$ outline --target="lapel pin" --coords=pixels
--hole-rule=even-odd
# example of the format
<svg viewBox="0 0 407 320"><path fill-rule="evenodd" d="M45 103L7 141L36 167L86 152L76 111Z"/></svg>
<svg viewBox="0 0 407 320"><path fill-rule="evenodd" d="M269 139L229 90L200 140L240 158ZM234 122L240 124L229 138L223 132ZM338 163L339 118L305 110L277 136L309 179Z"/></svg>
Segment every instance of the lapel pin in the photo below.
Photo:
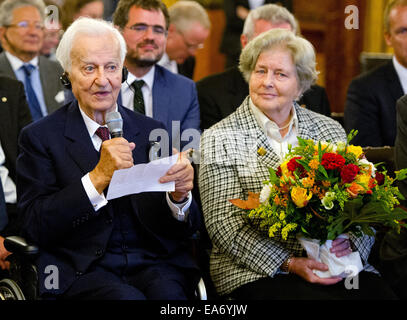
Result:
<svg viewBox="0 0 407 320"><path fill-rule="evenodd" d="M1 98L2 102L7 102L7 97L3 97Z"/></svg>
<svg viewBox="0 0 407 320"><path fill-rule="evenodd" d="M266 155L266 150L262 147L260 147L257 151L258 155L262 156Z"/></svg>

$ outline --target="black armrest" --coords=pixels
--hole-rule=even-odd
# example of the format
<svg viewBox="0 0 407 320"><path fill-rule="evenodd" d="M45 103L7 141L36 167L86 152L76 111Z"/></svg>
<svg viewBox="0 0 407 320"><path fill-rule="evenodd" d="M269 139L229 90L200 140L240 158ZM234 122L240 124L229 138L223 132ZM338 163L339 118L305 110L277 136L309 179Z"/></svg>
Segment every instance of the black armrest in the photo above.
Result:
<svg viewBox="0 0 407 320"><path fill-rule="evenodd" d="M31 256L38 254L39 250L37 246L27 243L25 239L21 237L17 236L10 236L5 238L4 245L7 250L13 253Z"/></svg>

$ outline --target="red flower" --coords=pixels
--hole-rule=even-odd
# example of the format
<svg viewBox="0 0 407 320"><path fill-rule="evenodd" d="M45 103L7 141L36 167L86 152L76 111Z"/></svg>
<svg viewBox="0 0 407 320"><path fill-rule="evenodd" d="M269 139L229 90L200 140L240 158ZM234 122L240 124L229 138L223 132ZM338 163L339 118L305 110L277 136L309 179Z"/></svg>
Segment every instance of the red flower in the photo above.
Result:
<svg viewBox="0 0 407 320"><path fill-rule="evenodd" d="M322 157L321 163L323 167L327 170L341 169L344 165L346 161L342 156L334 153L324 153Z"/></svg>
<svg viewBox="0 0 407 320"><path fill-rule="evenodd" d="M297 169L299 169L298 172L301 178L306 176L306 172L303 166L295 160L300 159L302 159L302 157L293 157L287 164L287 168L292 172L293 172Z"/></svg>
<svg viewBox="0 0 407 320"><path fill-rule="evenodd" d="M360 171L359 167L353 164L349 164L345 166L344 166L341 171L341 177L343 182L346 183L351 183L355 178Z"/></svg>
<svg viewBox="0 0 407 320"><path fill-rule="evenodd" d="M279 166L277 171L276 174L279 178L280 177L282 176L282 171L281 166Z"/></svg>
<svg viewBox="0 0 407 320"><path fill-rule="evenodd" d="M376 172L375 175L375 180L376 180L378 185L382 185L384 182L385 178L384 174L380 173L381 172Z"/></svg>

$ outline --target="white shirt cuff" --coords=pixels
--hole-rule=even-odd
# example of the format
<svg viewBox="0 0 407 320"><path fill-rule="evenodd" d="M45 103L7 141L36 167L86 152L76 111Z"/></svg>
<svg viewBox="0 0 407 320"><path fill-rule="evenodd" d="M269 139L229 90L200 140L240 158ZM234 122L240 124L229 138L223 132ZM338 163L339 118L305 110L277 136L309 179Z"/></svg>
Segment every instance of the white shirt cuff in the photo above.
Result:
<svg viewBox="0 0 407 320"><path fill-rule="evenodd" d="M82 183L86 193L95 211L97 211L108 203L108 202L105 197L103 191L101 195L98 193L90 179L89 173L87 174L81 178Z"/></svg>
<svg viewBox="0 0 407 320"><path fill-rule="evenodd" d="M167 191L166 195L166 199L170 209L174 218L182 222L187 220L187 217L189 212L189 208L191 204L192 200L192 193L190 192L189 191L188 196L184 203L177 204L172 202L169 196L169 194Z"/></svg>

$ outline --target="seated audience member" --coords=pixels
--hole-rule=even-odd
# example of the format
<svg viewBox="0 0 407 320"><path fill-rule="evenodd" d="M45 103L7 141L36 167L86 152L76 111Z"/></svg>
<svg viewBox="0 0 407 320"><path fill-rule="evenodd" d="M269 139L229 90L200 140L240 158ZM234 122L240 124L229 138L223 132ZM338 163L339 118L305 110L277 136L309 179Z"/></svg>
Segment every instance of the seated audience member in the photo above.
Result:
<svg viewBox="0 0 407 320"><path fill-rule="evenodd" d="M197 82L198 100L199 100L201 116L201 129L204 130L226 117L237 109L249 93L248 84L244 79L237 66L235 66L221 73L209 76ZM241 44L243 49L248 42L261 33L274 28L285 28L297 33L298 29L297 23L293 15L286 9L280 6L273 4L267 4L251 11L246 20L241 38ZM299 100L299 105L304 105L309 109L330 117L330 108L328 99L324 88L317 85L312 85L311 88L304 93Z"/></svg>
<svg viewBox="0 0 407 320"><path fill-rule="evenodd" d="M203 47L204 43L210 32L211 24L207 12L198 2L190 1L179 1L168 8L170 20L166 47L164 55L158 63L172 72L181 74L191 79L193 78L195 63L195 57L197 50Z"/></svg>
<svg viewBox="0 0 407 320"><path fill-rule="evenodd" d="M394 146L396 135L396 103L399 98L407 93L407 79L405 75L407 72L407 50L404 49L407 45L407 38L404 34L403 30L407 27L407 0L392 0L388 4L385 10L384 17L384 24L385 38L387 45L394 49L394 55L392 61L359 76L350 83L347 94L344 117L345 130L348 132L353 129L360 131L353 141L354 144L364 146Z"/></svg>
<svg viewBox="0 0 407 320"><path fill-rule="evenodd" d="M32 121L31 116L26 100L24 88L21 82L5 77L0 77L0 186L2 190L0 190L0 207L3 206L0 210L0 269L8 268L8 262L4 259L10 254L4 247L3 243L6 236L18 234L17 212L16 169L16 161L18 153L18 137L21 129ZM1 212L3 208L6 212Z"/></svg>
<svg viewBox="0 0 407 320"><path fill-rule="evenodd" d="M360 253L365 270L358 274L359 290L347 290L340 278L319 278L312 270L328 270L327 265L303 256L303 249L293 234L285 241L280 237L271 238L247 220L247 213L231 204L230 199L247 199L248 191L261 192L263 182L269 178L268 166L276 169L288 149L288 144L298 145L297 136L306 139L337 142L346 140L345 132L339 123L332 119L301 107L295 102L301 94L307 90L317 77L314 49L308 41L287 30L273 29L260 35L248 43L243 50L240 59L240 69L249 83L249 95L235 112L203 133L201 143L201 158L199 181L205 224L213 244L210 260L211 275L218 293L222 296L230 296L236 299L342 299L395 298L394 294L367 261L374 238L367 236L357 238L350 234L350 240L334 239L331 251L339 257L352 253L351 244ZM266 151L261 158L254 152L252 159L248 151L261 147ZM278 98L268 99L279 92Z"/></svg>
<svg viewBox="0 0 407 320"><path fill-rule="evenodd" d="M281 4L290 11L292 12L292 0L259 0L255 1L247 0L223 0L223 6L226 22L220 47L220 52L226 55L225 69L237 66L238 65L241 49L241 42L240 40L245 21L250 11L255 9L260 6L266 4Z"/></svg>
<svg viewBox="0 0 407 320"><path fill-rule="evenodd" d="M69 27L71 23L80 17L87 17L97 19L102 19L104 11L104 4L102 0L65 0L61 8L62 14L62 27L64 31Z"/></svg>
<svg viewBox="0 0 407 320"><path fill-rule="evenodd" d="M42 298L103 299L187 299L198 280L199 272L185 245L190 236L200 226L200 214L190 192L193 186L193 169L185 153L181 153L178 161L159 181L163 183L175 180L175 192L148 192L131 195L107 201L105 195L114 171L150 161L148 157L150 146L149 135L152 130L164 127L161 123L122 107L116 102L121 86L124 59L126 55L126 44L119 31L106 21L80 17L65 32L55 54L65 70L65 82L70 82L76 99L46 118L23 129L20 139L21 152L17 162L17 189L19 193L18 207L23 222L22 229L24 236L41 248L37 263L39 276L40 294ZM110 139L105 120L108 112L119 112L123 120L123 136ZM50 265L57 266L59 273L59 286L47 286L45 268Z"/></svg>
<svg viewBox="0 0 407 320"><path fill-rule="evenodd" d="M160 121L166 126L169 137L177 148L181 146L191 146L198 148L200 135L199 131L200 125L200 114L195 83L191 80L171 72L157 63L164 54L167 38L167 30L169 26L169 17L167 7L159 0L120 0L113 17L113 22L121 31L128 48L125 64L129 71L129 76L126 82L122 84L121 96L124 106L136 112L141 113Z"/></svg>
<svg viewBox="0 0 407 320"><path fill-rule="evenodd" d="M40 51L43 43L44 33L44 17L45 6L42 0L6 0L0 6L0 35L2 46L5 51L0 54L0 74L6 76L19 80L24 83L27 99L34 122L61 107L64 101L64 96L63 87L59 80L63 71L58 63L40 55Z"/></svg>

